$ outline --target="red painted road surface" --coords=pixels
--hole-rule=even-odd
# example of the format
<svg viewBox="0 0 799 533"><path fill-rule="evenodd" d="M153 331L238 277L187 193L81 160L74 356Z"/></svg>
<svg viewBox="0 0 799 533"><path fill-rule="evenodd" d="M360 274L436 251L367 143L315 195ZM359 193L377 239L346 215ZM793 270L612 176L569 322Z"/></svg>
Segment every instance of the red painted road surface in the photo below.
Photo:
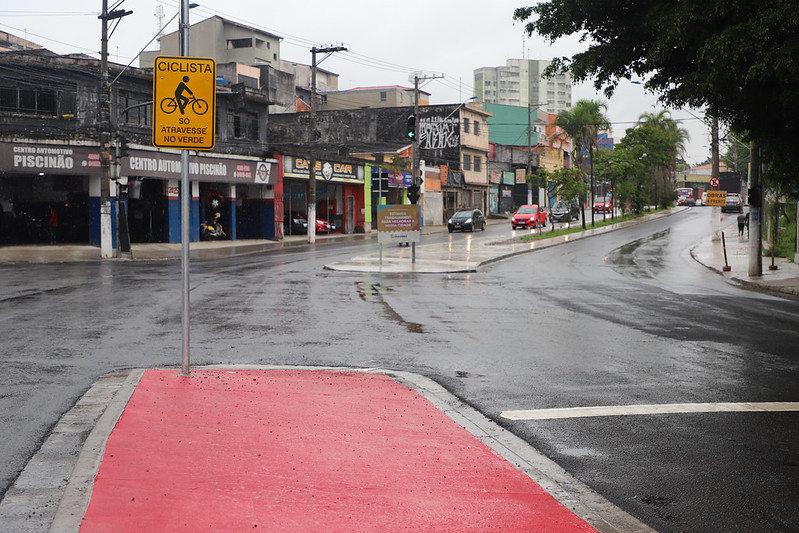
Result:
<svg viewBox="0 0 799 533"><path fill-rule="evenodd" d="M147 370L109 439L81 529L85 533L240 531L299 532L334 531L427 531L576 532L595 530L416 392L382 374L346 372L287 370L204 370L189 378L178 376L176 370Z"/></svg>

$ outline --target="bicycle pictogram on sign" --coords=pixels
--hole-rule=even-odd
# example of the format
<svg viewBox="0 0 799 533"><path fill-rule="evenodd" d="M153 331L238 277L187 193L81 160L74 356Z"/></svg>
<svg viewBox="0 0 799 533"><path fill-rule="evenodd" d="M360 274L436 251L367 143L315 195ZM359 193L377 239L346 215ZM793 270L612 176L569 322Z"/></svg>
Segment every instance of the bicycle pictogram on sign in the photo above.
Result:
<svg viewBox="0 0 799 533"><path fill-rule="evenodd" d="M176 88L174 97L165 98L160 101L160 108L164 113L169 114L179 110L181 114L185 114L185 109L190 102L192 112L197 115L203 115L207 112L209 107L207 102L202 99L198 99L188 87L186 83L190 81L189 76L184 76L182 81ZM183 92L188 92L191 96L191 98L184 96Z"/></svg>

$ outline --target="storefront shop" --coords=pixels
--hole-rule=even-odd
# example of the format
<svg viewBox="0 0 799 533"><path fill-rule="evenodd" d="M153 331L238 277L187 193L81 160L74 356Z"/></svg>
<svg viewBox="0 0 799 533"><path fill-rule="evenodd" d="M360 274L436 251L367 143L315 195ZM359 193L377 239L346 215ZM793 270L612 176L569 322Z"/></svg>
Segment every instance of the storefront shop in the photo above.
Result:
<svg viewBox="0 0 799 533"><path fill-rule="evenodd" d="M191 240L200 240L200 222L215 219L216 213L228 239L279 239L275 231L274 189L277 182L277 160L259 160L198 154L189 156L189 171L192 188L191 217ZM127 184L127 196L131 242L180 242L180 154L160 151L131 150L130 156L120 160L120 183Z"/></svg>
<svg viewBox="0 0 799 533"><path fill-rule="evenodd" d="M364 167L345 162L324 161L317 161L315 171L316 195L316 217L334 227L334 232L347 233L358 233L364 231L365 217L364 190ZM283 156L283 214L285 236L307 233L307 224L303 227L303 220L307 221L309 193L309 159L291 156ZM318 224L317 228L325 227Z"/></svg>
<svg viewBox="0 0 799 533"><path fill-rule="evenodd" d="M29 244L50 242L100 245L100 183L102 173L99 146L47 143L0 142L0 244ZM275 239L274 187L278 180L277 161L247 159L228 156L192 155L189 162L192 187L191 218L191 239L199 240L199 222L219 211L228 238ZM180 242L180 153L174 152L135 150L110 168L110 174L120 178L111 180L112 220L117 220L117 196L125 203L129 232L131 242ZM112 224L112 240L116 243L116 224Z"/></svg>
<svg viewBox="0 0 799 533"><path fill-rule="evenodd" d="M97 147L58 144L0 142L0 244L73 243L88 244L90 240L90 177L100 173L100 155Z"/></svg>
<svg viewBox="0 0 799 533"><path fill-rule="evenodd" d="M515 173L510 171L492 170L490 174L490 202L491 208L490 212L495 213L504 213L513 211L513 191L516 183L516 178Z"/></svg>

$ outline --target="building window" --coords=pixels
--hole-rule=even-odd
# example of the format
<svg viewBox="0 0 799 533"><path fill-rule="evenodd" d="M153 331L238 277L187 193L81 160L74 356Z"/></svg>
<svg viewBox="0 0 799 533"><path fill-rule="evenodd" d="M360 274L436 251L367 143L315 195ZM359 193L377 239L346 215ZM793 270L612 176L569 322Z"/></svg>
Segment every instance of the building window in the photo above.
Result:
<svg viewBox="0 0 799 533"><path fill-rule="evenodd" d="M381 91L380 94L380 101L382 102L386 102L387 100L387 92L383 91Z"/></svg>
<svg viewBox="0 0 799 533"><path fill-rule="evenodd" d="M464 133L469 133L470 129L469 127L470 125L470 121L467 119L465 119L463 125Z"/></svg>
<svg viewBox="0 0 799 533"><path fill-rule="evenodd" d="M259 81L258 79L240 74L238 74L238 82L243 84L244 86L249 87L255 89L259 89Z"/></svg>
<svg viewBox="0 0 799 533"><path fill-rule="evenodd" d="M476 119L473 124L474 126L474 134L476 135L480 135L480 130L479 123Z"/></svg>
<svg viewBox="0 0 799 533"><path fill-rule="evenodd" d="M75 116L77 112L77 92L73 90L45 88L32 87L24 86L10 86L0 87L0 111L25 114L60 117L69 116Z"/></svg>
<svg viewBox="0 0 799 533"><path fill-rule="evenodd" d="M481 170L481 166L482 162L480 156L475 155L474 158L474 171L480 172Z"/></svg>
<svg viewBox="0 0 799 533"><path fill-rule="evenodd" d="M227 39L227 49L251 48L253 46L252 42L252 38L242 38L238 39Z"/></svg>
<svg viewBox="0 0 799 533"><path fill-rule="evenodd" d="M152 103L148 97L126 94L120 94L119 103L119 113L122 123L127 124L141 126L149 126L151 123L152 109Z"/></svg>
<svg viewBox="0 0 799 533"><path fill-rule="evenodd" d="M466 170L471 170L471 156L472 155L464 154L463 159L463 169Z"/></svg>
<svg viewBox="0 0 799 533"><path fill-rule="evenodd" d="M233 139L239 139L258 140L258 115L254 113L249 113L245 112L239 113L235 113L231 112L228 116L229 117L228 126L228 138Z"/></svg>

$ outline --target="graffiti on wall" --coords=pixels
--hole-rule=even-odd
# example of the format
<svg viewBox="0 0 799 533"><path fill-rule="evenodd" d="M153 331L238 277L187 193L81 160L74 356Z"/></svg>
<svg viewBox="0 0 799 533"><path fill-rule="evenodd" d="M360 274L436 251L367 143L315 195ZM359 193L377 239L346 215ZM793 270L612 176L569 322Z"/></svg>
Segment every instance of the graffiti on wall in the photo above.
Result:
<svg viewBox="0 0 799 533"><path fill-rule="evenodd" d="M422 117L418 126L419 132L419 140L421 148L434 150L452 148L458 147L460 142L459 135L459 122L457 117L444 118L436 116L431 117Z"/></svg>
<svg viewBox="0 0 799 533"><path fill-rule="evenodd" d="M458 116L441 116L421 116L417 125L421 155L430 165L443 164L453 165L459 169L460 129Z"/></svg>

